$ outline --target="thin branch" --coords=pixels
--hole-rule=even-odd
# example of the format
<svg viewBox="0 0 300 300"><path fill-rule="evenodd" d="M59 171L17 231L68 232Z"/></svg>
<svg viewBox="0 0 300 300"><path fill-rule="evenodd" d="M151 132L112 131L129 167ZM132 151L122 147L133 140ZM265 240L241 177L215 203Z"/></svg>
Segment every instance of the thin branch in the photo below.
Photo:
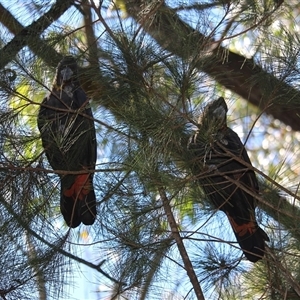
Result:
<svg viewBox="0 0 300 300"><path fill-rule="evenodd" d="M44 274L42 270L38 264L31 263L36 260L37 260L38 256L37 252L34 245L31 241L31 237L26 230L25 235L25 236L27 244L27 249L26 253L29 259L28 260L32 268L35 272L36 276L35 275L39 297L40 300L45 300L47 299L47 295L46 284Z"/></svg>
<svg viewBox="0 0 300 300"><path fill-rule="evenodd" d="M160 251L156 252L152 263L155 266L151 268L144 280L144 283L141 289L141 293L139 297L139 300L145 300L147 296L151 286L153 280L155 276L157 270L157 266L159 266L161 265L161 261L166 257L166 253L169 248L169 247L173 241L170 234L170 237L165 240L165 241L167 244L164 251Z"/></svg>
<svg viewBox="0 0 300 300"><path fill-rule="evenodd" d="M195 10L199 11L203 11L207 9L214 8L221 5L224 5L224 1L220 1L218 2L208 3L202 4L198 4L198 3L190 5L180 5L174 8L174 11L178 12L182 11Z"/></svg>
<svg viewBox="0 0 300 300"><path fill-rule="evenodd" d="M179 251L183 261L187 274L189 277L195 293L198 300L205 300L202 290L189 257L184 245L183 241L181 237L171 208L169 202L169 200L165 192L164 188L160 187L159 186L158 190L163 203L164 210L168 220L169 225L171 229L172 235L177 244L177 247Z"/></svg>
<svg viewBox="0 0 300 300"><path fill-rule="evenodd" d="M297 282L297 281L293 276L282 264L276 257L270 248L267 247L266 250L267 253L274 266L276 266L282 271L285 276L285 278L293 288L294 290L300 298L300 286Z"/></svg>
<svg viewBox="0 0 300 300"><path fill-rule="evenodd" d="M123 283L119 281L112 277L104 271L103 271L101 267L105 261L105 260L101 261L98 265L96 265L77 256L64 250L57 246L49 242L39 235L36 231L32 230L28 224L25 219L15 212L11 206L6 202L4 198L0 194L0 201L1 203L6 209L14 218L18 224L26 230L29 234L37 239L47 246L51 249L71 259L87 266L97 271L107 278L114 282L119 284L126 285L126 283Z"/></svg>

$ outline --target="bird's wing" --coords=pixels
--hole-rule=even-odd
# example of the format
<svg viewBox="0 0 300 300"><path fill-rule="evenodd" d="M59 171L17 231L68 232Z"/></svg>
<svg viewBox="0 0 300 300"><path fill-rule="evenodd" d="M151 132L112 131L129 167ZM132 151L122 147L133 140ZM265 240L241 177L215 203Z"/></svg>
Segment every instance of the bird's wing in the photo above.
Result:
<svg viewBox="0 0 300 300"><path fill-rule="evenodd" d="M87 154L85 158L86 160L86 167L91 168L89 169L94 169L95 167L97 156L96 134L92 111L86 95L82 89L78 87L73 95L74 101L79 110L81 114L83 114L81 119L84 123L83 127L85 128L86 132L86 146L85 150Z"/></svg>

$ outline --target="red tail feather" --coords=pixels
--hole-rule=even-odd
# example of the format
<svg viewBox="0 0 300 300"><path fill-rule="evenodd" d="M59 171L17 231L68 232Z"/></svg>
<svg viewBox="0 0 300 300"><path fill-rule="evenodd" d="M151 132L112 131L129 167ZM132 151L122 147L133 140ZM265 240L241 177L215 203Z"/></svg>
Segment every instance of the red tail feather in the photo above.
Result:
<svg viewBox="0 0 300 300"><path fill-rule="evenodd" d="M236 223L232 217L227 213L228 218L233 229L235 233L236 234L240 237L242 237L246 235L246 234L253 235L257 229L257 227L258 227L254 221L249 221L248 223L244 223L240 225Z"/></svg>
<svg viewBox="0 0 300 300"><path fill-rule="evenodd" d="M72 197L75 201L77 199L80 200L84 200L86 195L90 192L91 188L91 185L89 179L89 175L91 174L81 174L76 177L74 182L71 187L63 192L64 196L68 197Z"/></svg>

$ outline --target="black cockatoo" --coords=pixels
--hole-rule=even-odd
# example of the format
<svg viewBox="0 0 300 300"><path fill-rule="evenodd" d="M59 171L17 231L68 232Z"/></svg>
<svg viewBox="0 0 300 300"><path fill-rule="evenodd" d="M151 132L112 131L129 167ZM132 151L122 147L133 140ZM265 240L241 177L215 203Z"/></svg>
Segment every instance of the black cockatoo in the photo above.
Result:
<svg viewBox="0 0 300 300"><path fill-rule="evenodd" d="M251 163L244 146L236 133L227 126L227 113L228 109L225 101L222 97L217 100L210 103L206 106L199 120L198 131L191 138L188 146L195 158L193 164L193 172L204 191L207 197L215 206L226 214L232 227L238 242L248 260L252 262L256 262L264 256L265 241L269 241L267 234L259 227L256 221L255 214L256 200L253 194L259 194L259 188L255 172L242 163L244 162L251 166Z"/></svg>
<svg viewBox="0 0 300 300"><path fill-rule="evenodd" d="M66 56L58 65L54 83L51 92L42 102L39 112L37 121L46 155L50 164L54 170L63 170L67 172L60 174L61 186L61 197L60 206L61 212L68 226L75 228L82 223L90 226L94 223L96 215L96 199L93 184L93 171L95 170L96 156L96 137L93 117L87 96L80 86L78 79L78 67L75 59L71 56ZM78 171L83 173L77 174L68 174L68 171Z"/></svg>

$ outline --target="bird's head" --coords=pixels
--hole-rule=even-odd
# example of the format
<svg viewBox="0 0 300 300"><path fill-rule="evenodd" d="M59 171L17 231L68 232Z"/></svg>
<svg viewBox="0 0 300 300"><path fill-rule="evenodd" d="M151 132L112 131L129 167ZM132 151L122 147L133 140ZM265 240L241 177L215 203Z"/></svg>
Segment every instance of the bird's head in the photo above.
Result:
<svg viewBox="0 0 300 300"><path fill-rule="evenodd" d="M206 156L210 148L206 146L209 145L217 140L222 140L224 136L224 131L227 127L227 113L228 109L224 98L220 97L220 98L209 103L205 106L198 120L198 128L197 133L193 135L189 143L189 148L192 149L192 148L197 149L198 153L202 151L201 155Z"/></svg>
<svg viewBox="0 0 300 300"><path fill-rule="evenodd" d="M227 126L227 114L228 108L226 103L223 97L220 97L220 98L209 103L204 109L198 121L200 127L209 131L217 131Z"/></svg>
<svg viewBox="0 0 300 300"><path fill-rule="evenodd" d="M66 85L72 83L76 84L77 86L78 80L78 66L76 61L74 57L72 56L66 56L59 62L56 75L55 82L56 85L61 88Z"/></svg>

